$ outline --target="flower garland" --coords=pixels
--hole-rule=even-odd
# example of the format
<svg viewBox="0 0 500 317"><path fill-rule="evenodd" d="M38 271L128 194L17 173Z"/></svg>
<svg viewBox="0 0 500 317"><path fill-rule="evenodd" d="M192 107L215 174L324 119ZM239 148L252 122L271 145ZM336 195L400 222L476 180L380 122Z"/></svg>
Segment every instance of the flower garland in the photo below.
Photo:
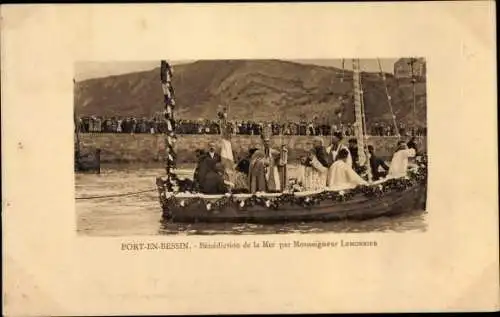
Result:
<svg viewBox="0 0 500 317"><path fill-rule="evenodd" d="M166 60L162 60L161 63L160 72L161 82L164 98L165 107L163 112L167 128L167 132L165 134L165 159L166 161L165 166L167 179L166 177L165 185L168 191L176 191L178 188L178 184L179 180L177 176L173 171L176 167L177 154L175 150L175 144L177 140L177 136L175 134L175 129L174 110L176 102L175 103L174 90L172 84L172 80L173 72L171 67Z"/></svg>
<svg viewBox="0 0 500 317"><path fill-rule="evenodd" d="M275 197L269 197L253 195L248 198L239 198L232 194L227 194L223 197L214 201L207 201L200 197L190 198L178 198L174 195L165 199L164 204L170 208L184 208L203 207L208 211L217 212L226 208L233 208L239 210L246 210L253 207L258 206L276 210L280 209L283 205L294 206L299 206L303 208L311 208L325 201L338 202L344 202L352 199L357 195L363 195L366 197L375 199L382 197L387 193L396 191L401 192L426 180L426 164L419 163L419 170L411 172L408 177L395 179L390 179L381 184L369 185L362 185L349 190L329 191L302 196L297 195L293 192L285 193Z"/></svg>

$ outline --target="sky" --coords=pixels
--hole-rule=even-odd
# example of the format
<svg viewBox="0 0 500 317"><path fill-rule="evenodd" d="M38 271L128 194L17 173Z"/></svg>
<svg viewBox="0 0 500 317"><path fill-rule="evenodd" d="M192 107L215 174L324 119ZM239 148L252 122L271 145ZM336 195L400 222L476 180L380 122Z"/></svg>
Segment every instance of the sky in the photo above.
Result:
<svg viewBox="0 0 500 317"><path fill-rule="evenodd" d="M135 72L140 71L147 71L160 66L160 60L155 61L100 61L96 62L92 61L78 62L75 63L75 79L79 81L88 79ZM309 60L287 60L293 62L323 66L330 66L340 68L342 67L342 59L311 59ZM373 72L379 72L380 70L377 59L360 59L361 69L362 71ZM393 66L397 58L381 58L380 61L383 71L387 73L393 73ZM169 61L173 66L193 62L196 60L180 60L176 61ZM345 59L345 69L352 69L352 63L350 59Z"/></svg>

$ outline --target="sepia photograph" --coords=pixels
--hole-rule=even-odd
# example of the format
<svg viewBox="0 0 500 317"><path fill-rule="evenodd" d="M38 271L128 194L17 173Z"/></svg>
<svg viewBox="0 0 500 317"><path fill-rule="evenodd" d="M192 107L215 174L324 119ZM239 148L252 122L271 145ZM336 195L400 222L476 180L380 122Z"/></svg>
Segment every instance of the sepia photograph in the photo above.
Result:
<svg viewBox="0 0 500 317"><path fill-rule="evenodd" d="M175 60L102 62L81 61L74 64L74 138L77 229L79 235L106 236L185 234L189 235L305 233L324 232L425 232L427 228L426 206L427 188L427 113L426 59L421 57L379 58L367 58L283 60Z"/></svg>
<svg viewBox="0 0 500 317"><path fill-rule="evenodd" d="M499 307L498 170L495 3L490 1L395 2L341 3L109 4L51 5L2 5L1 67L2 139L2 246L4 316L42 316L359 313L498 311Z"/></svg>

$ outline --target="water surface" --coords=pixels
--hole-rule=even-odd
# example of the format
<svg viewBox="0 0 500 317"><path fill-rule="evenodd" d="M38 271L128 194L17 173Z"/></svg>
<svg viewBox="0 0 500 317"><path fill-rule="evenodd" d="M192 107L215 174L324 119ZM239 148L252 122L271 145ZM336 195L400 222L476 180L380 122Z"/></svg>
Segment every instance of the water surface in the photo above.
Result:
<svg viewBox="0 0 500 317"><path fill-rule="evenodd" d="M155 180L157 176L166 174L164 169L157 166L116 165L103 167L101 174L76 174L76 195L77 229L79 234L95 236L161 235L166 234L251 234L303 232L301 233L322 232L422 232L426 230L425 212L420 210L396 216L384 217L361 221L348 220L324 223L320 222L279 225L237 224L161 224L161 209L156 189ZM192 166L183 166L179 173L181 177L192 176ZM294 169L292 166L289 174L293 174ZM130 195L125 194L141 192L142 193Z"/></svg>

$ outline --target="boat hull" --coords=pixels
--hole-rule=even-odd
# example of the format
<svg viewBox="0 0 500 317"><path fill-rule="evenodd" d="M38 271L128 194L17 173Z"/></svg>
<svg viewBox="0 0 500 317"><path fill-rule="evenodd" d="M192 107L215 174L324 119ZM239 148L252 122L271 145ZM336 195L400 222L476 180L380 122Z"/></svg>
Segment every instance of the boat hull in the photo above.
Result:
<svg viewBox="0 0 500 317"><path fill-rule="evenodd" d="M163 204L163 211L164 219L171 222L182 223L208 222L227 223L260 223L267 224L292 222L333 221L347 219L356 219L360 220L403 213L425 208L426 192L426 186L417 184L402 191L393 191L379 197L369 197L359 194L345 201L339 201L325 200L310 206L304 206L286 202L276 209L258 205L254 205L250 208L238 208L233 205L215 210L207 209L206 204L197 204L187 207Z"/></svg>

